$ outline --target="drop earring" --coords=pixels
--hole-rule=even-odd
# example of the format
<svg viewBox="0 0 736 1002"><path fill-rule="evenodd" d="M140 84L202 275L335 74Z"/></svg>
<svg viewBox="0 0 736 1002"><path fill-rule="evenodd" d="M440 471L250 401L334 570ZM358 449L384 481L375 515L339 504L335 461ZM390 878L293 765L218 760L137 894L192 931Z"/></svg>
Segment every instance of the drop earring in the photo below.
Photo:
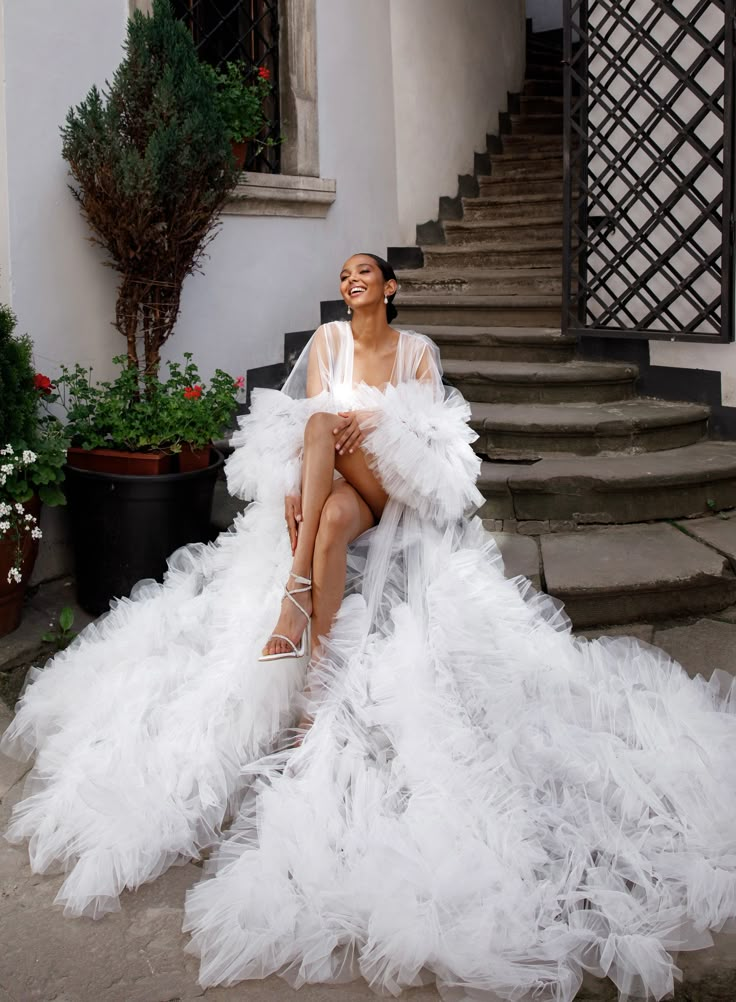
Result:
<svg viewBox="0 0 736 1002"><path fill-rule="evenodd" d="M388 304L388 297L386 294L384 297L384 304Z"/></svg>
<svg viewBox="0 0 736 1002"><path fill-rule="evenodd" d="M347 309L347 315L350 316L351 316L352 312L351 308L348 304Z"/></svg>

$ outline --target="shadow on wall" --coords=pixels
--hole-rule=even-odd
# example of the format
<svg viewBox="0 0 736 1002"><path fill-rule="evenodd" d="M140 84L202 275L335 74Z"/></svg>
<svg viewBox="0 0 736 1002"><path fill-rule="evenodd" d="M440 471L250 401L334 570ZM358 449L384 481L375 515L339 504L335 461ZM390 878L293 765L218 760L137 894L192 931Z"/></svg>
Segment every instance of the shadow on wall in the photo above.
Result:
<svg viewBox="0 0 736 1002"><path fill-rule="evenodd" d="M562 0L526 0L526 17L533 19L533 30L537 32L560 28L563 26Z"/></svg>

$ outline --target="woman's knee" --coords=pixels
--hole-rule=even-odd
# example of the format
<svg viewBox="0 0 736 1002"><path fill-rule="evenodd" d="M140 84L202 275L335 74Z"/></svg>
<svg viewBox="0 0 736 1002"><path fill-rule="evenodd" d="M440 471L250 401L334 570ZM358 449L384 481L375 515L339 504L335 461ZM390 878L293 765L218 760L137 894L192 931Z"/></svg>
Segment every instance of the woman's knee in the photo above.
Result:
<svg viewBox="0 0 736 1002"><path fill-rule="evenodd" d="M332 433L337 424L336 415L326 412L316 412L309 417L306 424L304 436L305 441L319 438L332 437Z"/></svg>
<svg viewBox="0 0 736 1002"><path fill-rule="evenodd" d="M340 540L348 541L354 532L356 520L359 516L355 499L343 494L333 494L328 497L322 511L318 531L318 539L324 543L334 542Z"/></svg>

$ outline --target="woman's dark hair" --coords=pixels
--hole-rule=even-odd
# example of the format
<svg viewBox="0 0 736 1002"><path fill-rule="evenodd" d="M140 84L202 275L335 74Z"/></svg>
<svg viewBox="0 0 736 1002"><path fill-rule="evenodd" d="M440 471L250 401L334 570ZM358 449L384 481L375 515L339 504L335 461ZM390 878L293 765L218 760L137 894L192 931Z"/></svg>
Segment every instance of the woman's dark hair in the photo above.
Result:
<svg viewBox="0 0 736 1002"><path fill-rule="evenodd" d="M393 280L397 281L393 267L385 260L374 254L366 252L360 252L361 256L366 256L374 260L379 267L385 281ZM392 293L388 298L388 302L386 306L387 322L390 324L397 315L398 312L393 303L396 293Z"/></svg>

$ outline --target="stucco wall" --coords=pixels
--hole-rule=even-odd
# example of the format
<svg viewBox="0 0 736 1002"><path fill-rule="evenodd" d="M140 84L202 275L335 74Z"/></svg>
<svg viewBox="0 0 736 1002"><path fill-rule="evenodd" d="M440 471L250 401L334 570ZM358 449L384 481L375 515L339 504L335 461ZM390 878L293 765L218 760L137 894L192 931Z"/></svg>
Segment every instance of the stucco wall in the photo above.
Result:
<svg viewBox="0 0 736 1002"><path fill-rule="evenodd" d="M439 195L457 195L457 175L473 172L473 152L486 150L486 135L498 133L498 112L507 109L507 91L519 91L523 79L525 26L524 0L391 0L391 40L396 113L397 189L401 244L414 244L416 224L437 217Z"/></svg>

